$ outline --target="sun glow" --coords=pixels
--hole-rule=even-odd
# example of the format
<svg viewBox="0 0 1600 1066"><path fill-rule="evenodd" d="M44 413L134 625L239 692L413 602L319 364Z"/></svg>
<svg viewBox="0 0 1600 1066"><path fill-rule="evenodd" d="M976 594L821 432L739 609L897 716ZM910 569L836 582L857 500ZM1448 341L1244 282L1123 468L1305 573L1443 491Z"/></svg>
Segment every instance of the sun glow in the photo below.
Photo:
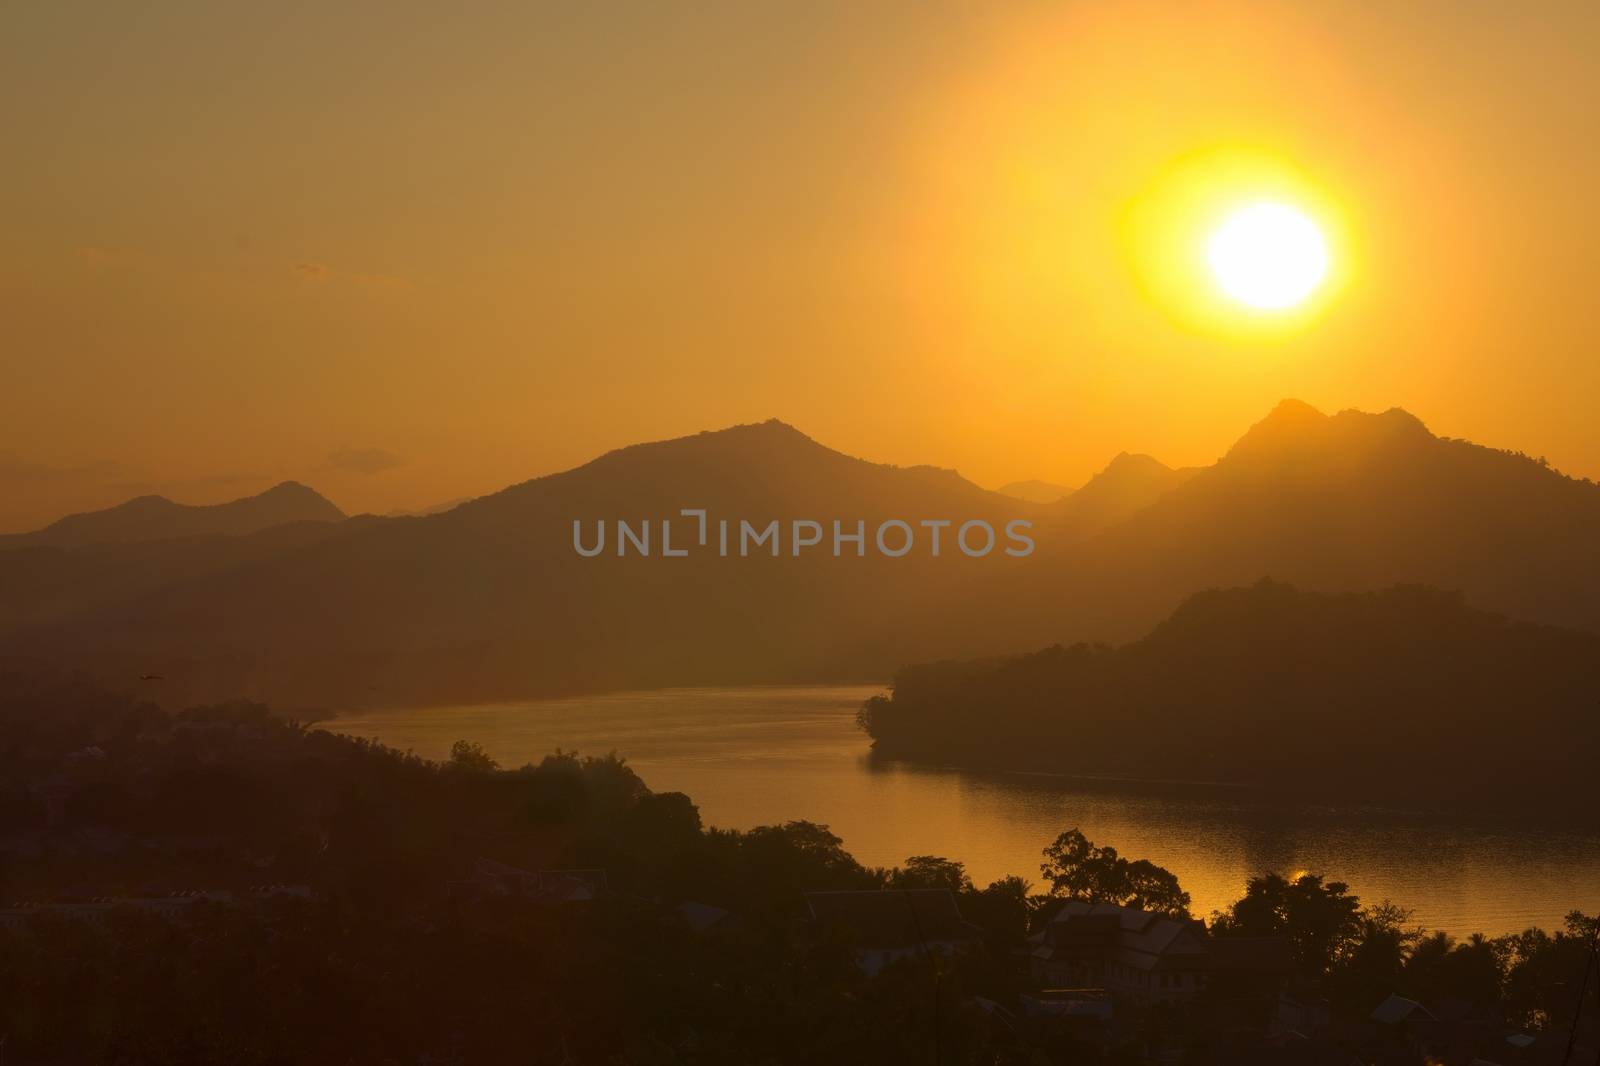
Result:
<svg viewBox="0 0 1600 1066"><path fill-rule="evenodd" d="M1279 311L1298 305L1321 283L1328 271L1328 249L1320 229L1305 213L1282 203L1255 203L1234 212L1212 235L1207 246L1207 261L1216 282L1228 296L1258 311Z"/></svg>
<svg viewBox="0 0 1600 1066"><path fill-rule="evenodd" d="M1120 219L1123 251L1137 287L1149 305L1185 331L1235 340L1274 340L1295 335L1319 322L1351 283L1357 257L1352 240L1353 227L1346 206L1328 194L1327 175L1317 181L1276 153L1244 148L1213 148L1184 154L1155 173L1126 203Z"/></svg>

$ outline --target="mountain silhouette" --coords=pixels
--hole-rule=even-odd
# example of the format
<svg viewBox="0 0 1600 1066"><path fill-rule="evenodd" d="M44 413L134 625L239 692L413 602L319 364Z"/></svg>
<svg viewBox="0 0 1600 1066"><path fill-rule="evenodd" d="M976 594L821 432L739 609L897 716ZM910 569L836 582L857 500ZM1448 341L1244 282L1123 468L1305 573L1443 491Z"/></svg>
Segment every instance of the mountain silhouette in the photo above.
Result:
<svg viewBox="0 0 1600 1066"><path fill-rule="evenodd" d="M452 509L474 498L469 496L462 496L449 499L426 507L415 509L395 509L386 513L388 517L410 517L425 516L444 512Z"/></svg>
<svg viewBox="0 0 1600 1066"><path fill-rule="evenodd" d="M161 672L173 698L261 697L282 705L447 702L656 685L883 679L904 662L1004 653L1054 642L1133 639L1198 588L1251 584L1266 574L1310 590L1341 592L1415 582L1463 592L1473 605L1533 620L1600 630L1600 489L1514 454L1436 437L1406 412L1323 414L1288 401L1251 429L1212 467L1174 471L1144 456L1123 455L1067 499L1043 506L985 490L946 469L881 465L836 452L777 420L616 450L572 470L522 483L431 516L348 520L307 539L81 609L62 610L0 638L0 654L65 661L113 678ZM947 546L942 556L808 553L721 558L714 550L716 520L864 522L868 535L884 520L1031 521L1037 549L1026 558L967 558ZM573 524L671 519L677 548L699 532L681 508L706 509L712 546L681 557L648 557L615 555L615 538L593 559L574 551Z"/></svg>
<svg viewBox="0 0 1600 1066"><path fill-rule="evenodd" d="M285 523L240 536L208 535L123 543L99 543L69 548L46 546L0 548L0 634L57 623L131 601L188 580L271 558L333 535L342 525L320 520Z"/></svg>
<svg viewBox="0 0 1600 1066"><path fill-rule="evenodd" d="M1350 410L1328 417L1297 401L1286 401L1242 436L1224 457L1118 525L1079 545L1077 565L1067 577L1071 595L1105 606L1096 629L1081 636L1121 640L1134 636L1188 592L1201 587L1247 584L1265 575L1324 591L1363 590L1405 582L1463 591L1474 605L1518 617L1600 630L1600 486L1563 475L1526 456L1434 436L1417 418L1397 408L1377 415Z"/></svg>
<svg viewBox="0 0 1600 1066"><path fill-rule="evenodd" d="M1077 491L1054 507L1049 520L1049 530L1062 540L1077 540L1123 522L1153 504L1168 492L1186 482L1198 472L1195 468L1171 469L1150 456L1123 452L1115 457L1108 466Z"/></svg>
<svg viewBox="0 0 1600 1066"><path fill-rule="evenodd" d="M994 490L999 494L1031 502L1045 504L1058 502L1075 491L1070 487L1042 480L1029 479L1009 483Z"/></svg>
<svg viewBox="0 0 1600 1066"><path fill-rule="evenodd" d="M42 529L29 533L0 535L0 549L31 546L76 547L93 544L123 544L199 536L238 536L293 522L337 522L346 516L335 506L308 486L287 480L259 494L216 505L183 505L158 495L140 496L108 509L67 516Z"/></svg>
<svg viewBox="0 0 1600 1066"><path fill-rule="evenodd" d="M987 520L996 527L1039 508L982 489L949 470L870 463L829 449L782 422L768 422L620 449L573 470L529 481L431 516L353 520L318 542L226 571L184 580L153 594L17 635L6 646L12 653L89 662L109 677L150 670L169 678L166 692L198 698L224 692L269 698L280 704L467 699L662 684L880 677L919 644L893 620L908 612L931 623L949 587L1018 560L962 558L947 543L942 557L809 553L722 558L709 551L678 558L613 554L586 559L574 551L572 523L675 519L674 534L685 545L696 524L679 510L700 507L717 519L864 523L869 535L882 520Z"/></svg>
<svg viewBox="0 0 1600 1066"><path fill-rule="evenodd" d="M1600 635L1523 622L1467 607L1457 594L1408 585L1373 593L1314 594L1268 580L1253 586L1196 593L1145 637L1117 649L1084 644L980 661L928 663L897 672L892 696L870 700L860 717L880 756L1092 775L1133 776L1269 786L1275 793L1320 792L1350 797L1485 803L1500 807L1573 793L1587 784L1600 749ZM1512 758L1485 759L1489 752L1515 753Z"/></svg>

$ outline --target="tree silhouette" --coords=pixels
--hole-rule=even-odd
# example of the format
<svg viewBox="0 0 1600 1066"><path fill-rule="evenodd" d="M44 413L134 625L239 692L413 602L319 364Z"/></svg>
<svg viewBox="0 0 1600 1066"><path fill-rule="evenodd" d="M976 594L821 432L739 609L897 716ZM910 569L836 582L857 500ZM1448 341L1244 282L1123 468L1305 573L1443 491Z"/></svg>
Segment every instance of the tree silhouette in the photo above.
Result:
<svg viewBox="0 0 1600 1066"><path fill-rule="evenodd" d="M1320 980L1349 959L1363 934L1361 903L1343 882L1325 882L1321 876L1304 873L1290 880L1276 873L1250 879L1244 897L1232 904L1227 912L1213 917L1212 930L1214 934L1259 937L1285 936L1289 940L1292 956L1302 975Z"/></svg>
<svg viewBox="0 0 1600 1066"><path fill-rule="evenodd" d="M1151 911L1176 917L1188 917L1191 899L1171 872L1146 860L1130 861L1120 856L1113 847L1097 847L1076 827L1060 834L1055 841L1044 849L1045 862L1041 863L1041 874L1050 883L1052 895L1095 903L1104 902Z"/></svg>
<svg viewBox="0 0 1600 1066"><path fill-rule="evenodd" d="M945 888L957 893L967 892L973 890L973 884L967 874L963 863L940 856L919 855L908 857L904 867L890 871L888 877L888 887L898 889L924 889Z"/></svg>
<svg viewBox="0 0 1600 1066"><path fill-rule="evenodd" d="M462 739L453 742L450 753L450 765L463 770L483 772L499 769L499 764L484 750L480 744Z"/></svg>

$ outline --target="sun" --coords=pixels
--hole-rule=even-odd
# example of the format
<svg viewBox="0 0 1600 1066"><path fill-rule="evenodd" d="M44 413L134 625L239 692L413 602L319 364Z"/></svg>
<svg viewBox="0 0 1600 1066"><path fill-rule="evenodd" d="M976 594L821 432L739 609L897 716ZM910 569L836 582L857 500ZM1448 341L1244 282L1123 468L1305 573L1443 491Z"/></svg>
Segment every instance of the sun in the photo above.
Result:
<svg viewBox="0 0 1600 1066"><path fill-rule="evenodd" d="M1320 326L1360 280L1364 258L1355 205L1336 193L1337 174L1312 175L1281 154L1264 148L1222 145L1196 148L1170 160L1133 189L1117 214L1119 249L1140 298L1175 327L1187 333L1251 345L1274 345Z"/></svg>
<svg viewBox="0 0 1600 1066"><path fill-rule="evenodd" d="M1257 311L1284 311L1301 303L1322 283L1329 270L1328 246L1318 225L1302 211L1281 202L1257 202L1232 212L1210 236L1205 255L1215 282L1229 297Z"/></svg>

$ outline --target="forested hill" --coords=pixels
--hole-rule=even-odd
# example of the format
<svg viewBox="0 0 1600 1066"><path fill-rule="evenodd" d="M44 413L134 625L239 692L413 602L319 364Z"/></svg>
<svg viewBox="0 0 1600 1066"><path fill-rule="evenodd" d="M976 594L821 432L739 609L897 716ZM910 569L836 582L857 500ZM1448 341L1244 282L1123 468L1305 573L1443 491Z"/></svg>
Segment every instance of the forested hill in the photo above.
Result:
<svg viewBox="0 0 1600 1066"><path fill-rule="evenodd" d="M859 717L880 755L1022 769L1261 785L1361 799L1423 798L1501 806L1551 802L1590 781L1600 745L1600 636L1517 621L1466 606L1458 595L1409 585L1372 593L1324 595L1264 580L1254 586L1194 594L1148 636L1119 648L1080 644L1006 658L915 664L897 672L891 696L871 700Z"/></svg>

